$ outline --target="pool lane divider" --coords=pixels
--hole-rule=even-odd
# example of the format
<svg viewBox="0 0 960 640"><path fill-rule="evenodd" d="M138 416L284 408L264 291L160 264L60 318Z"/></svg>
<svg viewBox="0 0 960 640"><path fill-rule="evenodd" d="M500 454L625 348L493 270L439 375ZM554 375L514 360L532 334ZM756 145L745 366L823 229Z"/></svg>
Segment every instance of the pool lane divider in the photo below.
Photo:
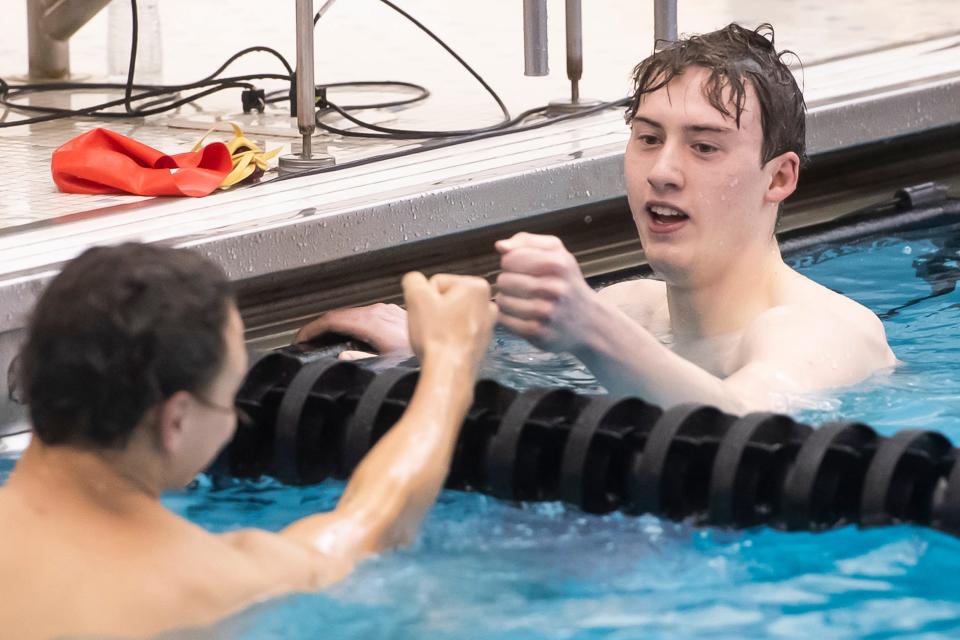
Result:
<svg viewBox="0 0 960 640"><path fill-rule="evenodd" d="M510 501L562 501L589 513L647 513L695 524L739 528L766 525L787 530L820 531L851 524L867 527L904 523L933 527L960 537L960 467L957 450L943 434L910 428L887 438L859 422L833 422L814 428L777 413L754 413L739 418L706 405L686 404L663 410L638 398L580 394L565 388L535 388L519 392L486 378L476 383L474 398L461 430L446 487L480 492ZM419 373L414 367L380 368L290 347L266 354L254 362L236 399L241 418L234 438L208 470L211 474L244 478L271 476L292 485L314 484L328 478L345 479L380 438L400 419L412 395Z"/></svg>

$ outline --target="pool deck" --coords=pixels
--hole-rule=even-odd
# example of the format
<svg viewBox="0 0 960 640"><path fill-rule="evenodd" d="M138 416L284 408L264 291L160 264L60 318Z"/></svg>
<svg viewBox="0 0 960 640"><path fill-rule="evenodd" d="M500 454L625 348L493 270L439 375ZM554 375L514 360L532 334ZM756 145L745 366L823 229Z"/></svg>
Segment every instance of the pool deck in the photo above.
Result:
<svg viewBox="0 0 960 640"><path fill-rule="evenodd" d="M58 192L49 177L50 153L66 140L95 126L105 126L172 153L188 149L202 134L209 118L235 119L232 106L217 98L201 113L190 111L131 121L79 119L0 130L0 156L8 163L0 196L0 389L7 388L7 366L20 341L27 314L40 291L63 263L92 245L135 240L197 249L220 263L232 279L242 282L408 245L414 251L424 241L484 230L548 213L595 205L624 197L620 164L628 132L618 108L528 131L282 181L269 172L260 185L220 192L201 199L71 195ZM807 63L796 71L809 105L808 148L815 156L960 124L960 23L952 2L918 2L890 34L899 4L886 1L861 3L874 17L866 24L842 16L832 39L821 33L836 28L829 20L830 3L813 0L806 14L778 16L786 21L822 16L825 23L787 34L811 48L800 52ZM462 111L475 119L452 120L449 98L441 91L419 107L371 116L394 127L470 127L481 118L495 118L475 92ZM757 2L714 2L696 17L684 13L681 0L680 31L705 30L739 18L748 24L761 20ZM333 154L339 164L420 146L421 142L360 142L324 134L315 136L315 145ZM516 112L558 97L565 86L560 54L553 52L551 80L536 90L518 89L509 105ZM268 148L289 147L295 139L276 132L288 123L279 111L262 121L249 117L241 124ZM610 100L625 95L624 68L612 77L607 69L598 84L583 83L592 96ZM650 49L649 18L640 30L614 33L598 56L615 54L617 38L642 37L645 44L633 62ZM422 1L404 4L426 22L450 20ZM19 407L0 400L0 429L23 418ZM445 66L415 80L433 88L458 71ZM183 43L164 13L165 56ZM520 47L493 55L522 66ZM257 32L233 37L236 50L258 39ZM517 39L520 19L511 13L509 38ZM597 27L584 33L588 61ZM188 54L173 55L175 70L187 63ZM97 49L78 34L79 50ZM65 96L69 104L83 104L83 96ZM457 43L471 32L461 25ZM556 24L563 21L551 15L553 41ZM405 32L400 41L421 36ZM26 63L24 35L21 62ZM365 61L347 63L362 69ZM10 112L7 121L23 116Z"/></svg>

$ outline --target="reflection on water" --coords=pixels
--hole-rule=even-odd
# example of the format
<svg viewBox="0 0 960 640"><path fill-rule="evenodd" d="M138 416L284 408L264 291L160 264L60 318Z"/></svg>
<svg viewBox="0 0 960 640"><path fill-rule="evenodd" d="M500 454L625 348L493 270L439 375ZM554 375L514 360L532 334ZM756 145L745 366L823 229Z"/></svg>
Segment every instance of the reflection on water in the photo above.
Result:
<svg viewBox="0 0 960 640"><path fill-rule="evenodd" d="M539 350L523 340L514 336L502 328L498 328L495 334L491 352L481 368L480 376L495 378L502 383L520 389L548 386L564 386L572 388L582 393L601 393L605 392L591 372L574 356L567 354L555 354Z"/></svg>

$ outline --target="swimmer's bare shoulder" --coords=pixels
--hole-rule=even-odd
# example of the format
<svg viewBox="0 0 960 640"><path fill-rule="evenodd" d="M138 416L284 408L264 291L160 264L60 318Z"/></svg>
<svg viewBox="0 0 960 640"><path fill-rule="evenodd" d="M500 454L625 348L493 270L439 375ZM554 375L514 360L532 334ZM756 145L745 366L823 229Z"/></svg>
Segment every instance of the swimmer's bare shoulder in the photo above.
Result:
<svg viewBox="0 0 960 640"><path fill-rule="evenodd" d="M872 368L890 367L896 364L896 359L888 343L885 329L881 320L873 311L856 301L832 290L803 276L799 276L806 287L806 293L801 302L806 314L820 318L821 324L826 323L831 327L830 335L836 340L851 340L867 359L865 363Z"/></svg>
<svg viewBox="0 0 960 640"><path fill-rule="evenodd" d="M740 365L746 367L759 366L786 377L797 391L843 386L859 382L876 372L894 366L897 361L887 342L883 324L873 312L855 301L797 274L798 279L787 300L759 315L744 332L739 353Z"/></svg>
<svg viewBox="0 0 960 640"><path fill-rule="evenodd" d="M654 329L656 325L664 319L660 317L665 310L666 298L666 286L664 282L650 278L642 278L617 283L601 289L598 293L603 300L615 306L634 321L648 329Z"/></svg>

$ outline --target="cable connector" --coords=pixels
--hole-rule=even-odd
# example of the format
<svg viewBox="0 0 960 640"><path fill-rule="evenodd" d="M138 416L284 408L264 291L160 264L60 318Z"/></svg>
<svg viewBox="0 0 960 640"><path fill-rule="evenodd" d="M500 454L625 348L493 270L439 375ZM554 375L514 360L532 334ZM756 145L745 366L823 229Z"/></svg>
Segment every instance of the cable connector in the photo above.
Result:
<svg viewBox="0 0 960 640"><path fill-rule="evenodd" d="M327 86L315 86L315 105L317 109L326 110L331 108L327 100Z"/></svg>
<svg viewBox="0 0 960 640"><path fill-rule="evenodd" d="M241 95L243 112L246 114L256 111L259 113L264 113L266 106L266 97L264 89L249 88L243 90Z"/></svg>
<svg viewBox="0 0 960 640"><path fill-rule="evenodd" d="M327 101L327 87L322 85L316 85L314 91L315 98L314 102L316 108L323 109L330 109L329 105ZM296 75L291 75L290 88L288 93L288 97L290 108L290 118L297 118L296 80Z"/></svg>

